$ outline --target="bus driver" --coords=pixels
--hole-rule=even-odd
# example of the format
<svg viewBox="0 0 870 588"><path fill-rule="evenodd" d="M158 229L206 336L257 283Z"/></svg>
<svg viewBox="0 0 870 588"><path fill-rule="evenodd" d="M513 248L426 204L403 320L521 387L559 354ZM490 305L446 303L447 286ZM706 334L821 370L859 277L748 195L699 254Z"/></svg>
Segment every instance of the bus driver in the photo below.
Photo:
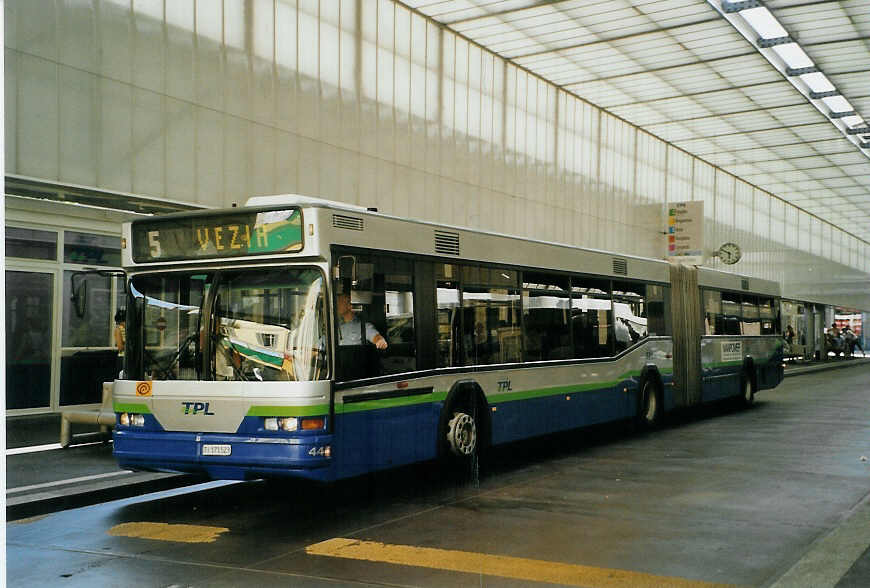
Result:
<svg viewBox="0 0 870 588"><path fill-rule="evenodd" d="M347 292L337 295L337 311L341 321L339 325L339 345L343 346L352 345L362 345L363 328L360 319L353 311L350 296ZM386 349L388 345L386 340L370 322L365 322L365 339L375 345L378 350L382 350Z"/></svg>

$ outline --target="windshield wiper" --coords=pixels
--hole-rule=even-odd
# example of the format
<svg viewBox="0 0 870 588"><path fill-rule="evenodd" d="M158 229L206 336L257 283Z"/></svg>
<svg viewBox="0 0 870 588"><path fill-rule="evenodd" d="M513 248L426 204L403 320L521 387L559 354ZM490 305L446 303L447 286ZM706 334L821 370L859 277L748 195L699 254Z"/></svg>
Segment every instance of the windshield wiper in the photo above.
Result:
<svg viewBox="0 0 870 588"><path fill-rule="evenodd" d="M159 373L161 379L168 380L178 379L173 369L178 363L183 352L185 352L191 343L195 343L199 334L195 333L190 335L182 341L166 364L161 364L146 347L144 351L146 356L149 361Z"/></svg>

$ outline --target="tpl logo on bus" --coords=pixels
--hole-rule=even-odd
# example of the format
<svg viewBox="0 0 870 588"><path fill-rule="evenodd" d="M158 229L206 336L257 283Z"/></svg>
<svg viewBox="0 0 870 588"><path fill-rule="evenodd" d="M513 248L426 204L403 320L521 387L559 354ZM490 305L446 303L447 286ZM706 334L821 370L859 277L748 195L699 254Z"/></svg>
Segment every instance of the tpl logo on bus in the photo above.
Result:
<svg viewBox="0 0 870 588"><path fill-rule="evenodd" d="M199 414L213 416L215 413L209 411L209 402L181 402L183 409L183 413L186 415L195 415Z"/></svg>

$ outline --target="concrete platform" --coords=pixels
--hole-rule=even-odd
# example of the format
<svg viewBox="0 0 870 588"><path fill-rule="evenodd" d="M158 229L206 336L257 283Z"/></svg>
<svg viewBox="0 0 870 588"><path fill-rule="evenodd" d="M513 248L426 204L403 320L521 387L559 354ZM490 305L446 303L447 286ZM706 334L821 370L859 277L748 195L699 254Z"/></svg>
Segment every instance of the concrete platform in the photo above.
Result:
<svg viewBox="0 0 870 588"><path fill-rule="evenodd" d="M61 580L67 585L104 585L110 578L127 585L158 563L152 585L236 585L253 580L268 585L526 586L548 581L544 571L533 577L503 576L490 557L507 558L507 570L568 568L568 581L575 577L595 586L600 578L623 578L629 585L730 584L757 586L870 586L870 507L866 501L870 487L870 450L870 363L842 360L817 366L788 367L789 377L778 389L759 394L757 407L745 412L714 406L682 415L659 431L637 436L618 426L552 437L497 450L483 466L479 485L443 478L443 472L427 464L326 487L300 483L212 483L165 490L199 481L179 476L119 473L105 443L6 456L10 524L7 528L10 586ZM212 543L200 544L112 533L118 526L185 525L223 529ZM447 565L465 557L478 573ZM854 368L821 374L811 372L831 368ZM425 554L434 565L421 565Z"/></svg>

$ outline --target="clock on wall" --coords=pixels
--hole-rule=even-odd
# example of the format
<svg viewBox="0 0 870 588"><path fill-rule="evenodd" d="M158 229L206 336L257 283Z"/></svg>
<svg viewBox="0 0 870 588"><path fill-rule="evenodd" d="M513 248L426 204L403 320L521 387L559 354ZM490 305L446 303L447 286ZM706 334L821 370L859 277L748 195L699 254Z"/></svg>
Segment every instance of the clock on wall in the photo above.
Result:
<svg viewBox="0 0 870 588"><path fill-rule="evenodd" d="M729 242L720 246L717 252L718 256L722 262L729 265L737 263L741 259L742 255L741 249L736 243Z"/></svg>

